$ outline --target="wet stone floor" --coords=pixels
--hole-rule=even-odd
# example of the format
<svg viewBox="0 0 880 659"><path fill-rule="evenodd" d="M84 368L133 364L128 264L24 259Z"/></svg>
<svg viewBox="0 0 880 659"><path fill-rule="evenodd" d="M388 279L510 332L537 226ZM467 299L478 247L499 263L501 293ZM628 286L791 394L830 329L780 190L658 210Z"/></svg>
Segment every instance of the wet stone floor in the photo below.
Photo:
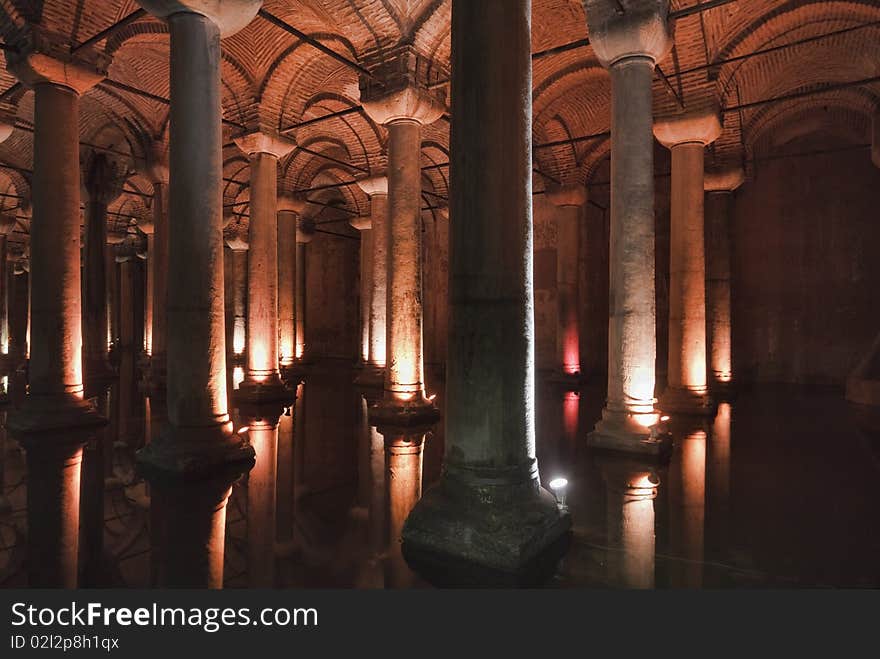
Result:
<svg viewBox="0 0 880 659"><path fill-rule="evenodd" d="M865 431L840 392L789 386L762 386L741 391L733 402L720 404L714 419L672 424L675 448L668 462L659 464L589 451L585 439L600 414L604 393L594 386L570 393L548 383L537 389L537 448L543 482L566 477L565 503L573 516L573 542L548 587L649 588L880 587L880 516L876 511L874 484L880 475L880 434ZM419 475L425 489L439 478L443 452L443 422L425 435L423 460L396 457L393 469L387 466L384 438L364 420L366 404L352 382L355 374L349 367L314 368L297 389L297 401L279 420L275 469L258 458L253 471L235 484L228 504L225 549L225 586L234 589L268 584L281 588L400 588L429 586L406 567L398 542L400 521L419 496ZM103 490L103 549L90 563L88 543L81 542L82 586L149 587L155 566L150 544L150 491L135 469L134 452L162 427L162 404L140 394L132 369L121 369L121 378L97 402L110 421L103 444L95 442L84 459L104 461L104 483L94 483L83 474L81 487ZM23 451L3 428L0 432L0 587L25 587L27 554L26 492L28 484ZM428 388L442 409L442 384L428 380ZM246 423L236 416L237 429Z"/></svg>

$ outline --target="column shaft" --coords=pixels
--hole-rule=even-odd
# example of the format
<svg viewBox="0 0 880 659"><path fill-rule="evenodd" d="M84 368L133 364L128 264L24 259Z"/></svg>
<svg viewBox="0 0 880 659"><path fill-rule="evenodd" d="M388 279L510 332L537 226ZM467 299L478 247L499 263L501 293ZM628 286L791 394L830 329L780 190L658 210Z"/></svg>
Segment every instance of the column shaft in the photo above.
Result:
<svg viewBox="0 0 880 659"><path fill-rule="evenodd" d="M580 374L580 335L579 274L578 269L580 229L580 206L562 206L557 209L557 305L558 313L557 336L557 363L563 374L571 375Z"/></svg>
<svg viewBox="0 0 880 659"><path fill-rule="evenodd" d="M10 353L9 344L9 306L8 302L9 294L9 280L7 264L7 235L0 235L0 350L4 354Z"/></svg>
<svg viewBox="0 0 880 659"><path fill-rule="evenodd" d="M306 244L298 242L296 248L296 258L295 262L296 276L295 318L296 332L296 358L300 360L304 359L306 346L306 334L305 330L306 324L306 302L305 298L306 292Z"/></svg>
<svg viewBox="0 0 880 659"><path fill-rule="evenodd" d="M155 242L153 234L147 234L146 285L144 311L144 341L143 350L148 355L152 354L153 303L155 284Z"/></svg>
<svg viewBox="0 0 880 659"><path fill-rule="evenodd" d="M708 303L710 342L710 365L714 386L728 386L732 380L731 289L729 219L733 195L729 191L707 192L706 203L706 256L708 271Z"/></svg>
<svg viewBox="0 0 880 659"><path fill-rule="evenodd" d="M233 275L234 279L233 288L234 323L233 334L233 351L236 356L245 354L247 343L247 285L248 263L248 250L233 250Z"/></svg>
<svg viewBox="0 0 880 659"><path fill-rule="evenodd" d="M291 366L295 359L296 316L295 284L296 276L296 214L290 211L280 211L278 215L278 308L280 340L280 362L282 366Z"/></svg>
<svg viewBox="0 0 880 659"><path fill-rule="evenodd" d="M369 331L370 340L369 351L369 361L372 366L383 369L386 365L386 351L387 329L386 324L388 260L388 196L383 194L376 194L371 197L372 245L373 250L372 261L372 293L370 302Z"/></svg>
<svg viewBox="0 0 880 659"><path fill-rule="evenodd" d="M372 266L373 250L373 232L371 228L360 231L360 312L361 334L361 358L364 363L369 362L369 355L371 342L370 331L373 288L372 278L373 270Z"/></svg>
<svg viewBox="0 0 880 659"><path fill-rule="evenodd" d="M419 401L424 398L423 361L421 255L421 126L417 121L399 120L389 124L389 167L388 171L389 205L388 252L394 256L387 261L387 365L385 379L386 399L405 403Z"/></svg>
<svg viewBox="0 0 880 659"><path fill-rule="evenodd" d="M83 308L83 348L86 372L85 377L90 380L104 378L109 374L108 348L107 259L105 255L107 250L107 203L99 199L92 199L86 203L85 219L86 227L85 233L84 260L85 280L83 290L84 301ZM94 190L90 194L100 195L102 191Z"/></svg>
<svg viewBox="0 0 880 659"><path fill-rule="evenodd" d="M167 368L166 360L167 341L168 285L168 257L169 235L167 197L167 183L157 182L154 185L154 194L152 211L154 228L152 250L149 256L152 263L153 281L152 296L149 301L151 308L151 372L157 374L160 378L154 378L154 386L158 379L164 388L164 379Z"/></svg>

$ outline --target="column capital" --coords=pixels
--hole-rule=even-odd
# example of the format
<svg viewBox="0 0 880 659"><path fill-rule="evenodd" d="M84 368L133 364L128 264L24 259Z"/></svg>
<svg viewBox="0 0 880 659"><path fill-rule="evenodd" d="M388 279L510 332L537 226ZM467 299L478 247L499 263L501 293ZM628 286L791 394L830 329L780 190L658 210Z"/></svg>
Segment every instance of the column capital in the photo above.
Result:
<svg viewBox="0 0 880 659"><path fill-rule="evenodd" d="M581 207L588 202L588 193L586 188L581 185L573 184L555 187L547 190L546 194L549 201L556 206L564 207L569 206Z"/></svg>
<svg viewBox="0 0 880 659"><path fill-rule="evenodd" d="M169 162L169 146L167 142L156 140L150 143L147 149L143 171L144 175L155 185L167 185L170 177Z"/></svg>
<svg viewBox="0 0 880 659"><path fill-rule="evenodd" d="M305 209L308 204L308 202L304 195L297 193L291 194L279 194L277 198L277 203L276 207L278 212L291 212L300 215Z"/></svg>
<svg viewBox="0 0 880 659"><path fill-rule="evenodd" d="M380 175L378 176L372 176L368 178L358 180L357 184L365 194L371 197L377 195L388 195L388 181L386 175Z"/></svg>
<svg viewBox="0 0 880 659"><path fill-rule="evenodd" d="M51 84L65 87L81 95L105 78L110 61L109 56L88 49L71 57L68 38L52 34L37 26L31 25L16 42L9 44L15 49L6 51L7 60L6 67L25 86L32 88L42 84Z"/></svg>
<svg viewBox="0 0 880 659"><path fill-rule="evenodd" d="M351 226L359 231L372 230L372 220L371 216L360 216L358 217L354 217L349 220L350 227Z"/></svg>
<svg viewBox="0 0 880 659"><path fill-rule="evenodd" d="M721 134L722 126L717 107L686 114L659 119L654 124L654 134L658 141L669 149L678 145L692 143L697 143L705 146L715 141Z"/></svg>
<svg viewBox="0 0 880 659"><path fill-rule="evenodd" d="M153 235L155 230L155 224L149 216L144 216L146 217L137 218L136 221L137 228L143 233L148 236Z"/></svg>
<svg viewBox="0 0 880 659"><path fill-rule="evenodd" d="M138 0L139 4L150 13L160 18L167 18L173 14L184 13L198 14L204 16L218 26L221 36L225 37L234 34L239 31L251 22L263 4L263 0Z"/></svg>
<svg viewBox="0 0 880 659"><path fill-rule="evenodd" d="M108 230L106 240L108 245L120 245L125 241L126 237L126 233L122 232L112 231Z"/></svg>
<svg viewBox="0 0 880 659"><path fill-rule="evenodd" d="M704 190L708 192L732 192L739 188L744 181L744 174L743 169L739 166L733 166L716 170L705 171L704 179Z"/></svg>
<svg viewBox="0 0 880 659"><path fill-rule="evenodd" d="M413 121L423 125L431 124L439 119L447 109L442 91L429 88L426 76L429 69L426 59L410 45L402 45L390 53L383 52L381 59L366 63L372 75L361 75L359 83L361 103L368 115L379 124L385 125L401 121Z"/></svg>
<svg viewBox="0 0 880 659"><path fill-rule="evenodd" d="M261 153L272 155L279 159L291 152L296 146L293 141L280 135L259 131L255 131L244 135L234 138L235 143L243 153L251 157Z"/></svg>
<svg viewBox="0 0 880 659"><path fill-rule="evenodd" d="M230 223L223 231L225 243L234 252L249 250L248 235L247 230L244 224L240 223Z"/></svg>
<svg viewBox="0 0 880 659"><path fill-rule="evenodd" d="M299 220L297 225L296 238L296 243L307 244L314 238L315 228L315 222L311 219L303 218Z"/></svg>
<svg viewBox="0 0 880 659"><path fill-rule="evenodd" d="M82 184L85 201L109 204L116 200L121 195L125 178L125 171L105 154L101 152L93 152L86 160L82 174Z"/></svg>
<svg viewBox="0 0 880 659"><path fill-rule="evenodd" d="M607 68L624 59L636 57L647 58L655 63L663 58L670 52L672 45L672 35L668 19L669 0L583 0L589 31L590 44L601 64Z"/></svg>

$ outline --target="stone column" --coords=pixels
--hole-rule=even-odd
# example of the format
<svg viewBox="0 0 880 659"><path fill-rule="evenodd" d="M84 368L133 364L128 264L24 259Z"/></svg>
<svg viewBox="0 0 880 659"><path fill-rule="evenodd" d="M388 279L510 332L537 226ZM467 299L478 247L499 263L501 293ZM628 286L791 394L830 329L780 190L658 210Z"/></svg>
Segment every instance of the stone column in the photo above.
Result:
<svg viewBox="0 0 880 659"><path fill-rule="evenodd" d="M278 248L277 187L278 161L293 148L293 144L284 138L258 131L237 139L236 144L250 159L250 207L248 268L247 363L244 380L240 386L238 396L255 402L286 399L289 394L281 381L278 357L279 326L278 321Z"/></svg>
<svg viewBox="0 0 880 659"><path fill-rule="evenodd" d="M304 198L287 195L278 198L278 274L279 362L282 369L288 369L294 365L296 357L296 278L297 252L296 235L297 217L305 209L306 203Z"/></svg>
<svg viewBox="0 0 880 659"><path fill-rule="evenodd" d="M83 445L107 422L84 397L82 363L81 279L80 260L79 100L80 95L104 77L94 64L56 60L43 53L25 48L7 52L7 68L34 92L34 169L32 183L33 205L30 247L31 312L29 390L22 407L10 413L7 427L27 452L28 482L37 486L27 488L28 544L28 582L31 587L76 587L77 581L80 469Z"/></svg>
<svg viewBox="0 0 880 659"><path fill-rule="evenodd" d="M717 111L709 110L658 121L654 128L655 137L672 153L670 256L670 298L668 352L668 383L660 402L663 411L673 414L708 415L713 413L714 407L708 392L706 361L706 282L703 204L704 200L703 180L705 147L720 136L721 126Z"/></svg>
<svg viewBox="0 0 880 659"><path fill-rule="evenodd" d="M164 395L167 369L167 324L169 228L168 221L168 188L169 174L167 160L167 149L157 144L153 148L148 165L147 173L153 184L153 197L151 209L151 218L144 223L150 225L152 232L142 229L148 236L148 267L152 277L152 291L147 300L149 335L148 344L150 359L148 379L149 390L152 395Z"/></svg>
<svg viewBox="0 0 880 659"><path fill-rule="evenodd" d="M226 365L223 296L222 211L222 148L220 70L220 38L237 32L254 18L261 0L209 3L193 0L140 0L141 5L155 15L168 19L170 35L170 177L167 348L167 400L168 422L163 433L137 454L152 487L153 499L164 513L161 533L162 568L158 583L165 586L222 587L223 547L226 502L234 480L253 465L254 450L233 430L227 407Z"/></svg>
<svg viewBox="0 0 880 659"><path fill-rule="evenodd" d="M362 190L370 197L371 209L370 214L372 255L370 260L372 268L370 279L372 288L370 294L368 363L360 379L363 384L381 386L384 382L384 374L386 363L386 332L388 249L388 179L384 176L375 176L357 182Z"/></svg>
<svg viewBox="0 0 880 659"><path fill-rule="evenodd" d="M650 465L603 455L599 461L606 489L608 544L612 548L608 555L608 564L612 571L613 585L627 588L650 589L655 586L655 512L654 505L660 480L656 472Z"/></svg>
<svg viewBox="0 0 880 659"><path fill-rule="evenodd" d="M733 378L731 319L730 221L732 213L733 193L742 183L744 179L742 168L732 168L715 172L707 172L704 178L706 217L705 253L707 273L708 323L710 387L718 398L730 396Z"/></svg>
<svg viewBox="0 0 880 659"><path fill-rule="evenodd" d="M295 324L296 328L295 345L296 358L299 363L306 360L306 350L307 346L306 335L306 246L314 237L314 224L301 217L297 226L296 239L296 258L295 263L296 275L295 308Z"/></svg>
<svg viewBox="0 0 880 659"><path fill-rule="evenodd" d="M548 192L548 200L557 207L557 308L558 312L557 329L557 375L575 385L581 374L580 341L580 330L579 277L580 215L582 206L587 202L587 191L583 186L571 185L554 189Z"/></svg>
<svg viewBox="0 0 880 659"><path fill-rule="evenodd" d="M392 258L387 259L386 336L387 361L384 384L384 399L373 411L376 420L407 417L411 423L421 423L437 417L437 410L425 396L423 366L422 253L421 224L421 128L441 118L445 108L441 98L427 87L419 77L419 56L411 46L403 46L383 60L375 70L375 75L383 79L383 85L376 85L370 77L361 78L361 99L364 109L374 121L385 126L388 132L388 205L387 252Z"/></svg>
<svg viewBox="0 0 880 659"><path fill-rule="evenodd" d="M98 152L91 155L83 173L83 189L86 193L85 210L84 278L83 295L83 362L85 379L89 386L106 386L106 381L114 375L109 362L107 281L107 210L109 205L121 195L124 173L103 153Z"/></svg>
<svg viewBox="0 0 880 659"><path fill-rule="evenodd" d="M446 578L455 581L454 566L464 563L483 567L519 581L530 581L554 567L564 545L571 518L558 508L554 496L541 487L535 450L535 420L531 112L531 2L527 0L452 0L452 137L451 148L450 265L450 297L444 474L439 484L426 492L410 514L403 531L404 551L410 564L430 575L436 556L452 559Z"/></svg>
<svg viewBox="0 0 880 659"><path fill-rule="evenodd" d="M234 360L238 360L245 355L247 343L247 284L248 254L249 246L244 236L237 235L226 239L226 246L231 250L232 298L233 316L232 339L232 352Z"/></svg>
<svg viewBox="0 0 880 659"><path fill-rule="evenodd" d="M10 354L9 294L9 281L7 264L8 236L14 229L16 222L15 215L0 216L0 351L4 354Z"/></svg>
<svg viewBox="0 0 880 659"><path fill-rule="evenodd" d="M10 307L9 318L10 340L10 354L15 365L22 363L26 358L28 353L27 336L29 309L29 274L22 264L17 262L13 267L10 289L12 303Z"/></svg>
<svg viewBox="0 0 880 659"><path fill-rule="evenodd" d="M651 88L655 62L667 54L671 46L667 17L668 3L664 0L636 0L629 2L625 14L613 0L584 0L592 47L600 62L610 71L612 94L611 153L610 286L609 353L607 398L601 419L588 437L588 444L595 447L637 453L658 454L670 448L668 435L656 432L660 417L654 399L656 346L655 310L655 244L652 94Z"/></svg>
<svg viewBox="0 0 880 659"><path fill-rule="evenodd" d="M370 329L370 314L373 290L372 279L373 235L371 217L357 217L350 220L349 224L360 232L360 313L361 335L361 357L363 365L369 365Z"/></svg>

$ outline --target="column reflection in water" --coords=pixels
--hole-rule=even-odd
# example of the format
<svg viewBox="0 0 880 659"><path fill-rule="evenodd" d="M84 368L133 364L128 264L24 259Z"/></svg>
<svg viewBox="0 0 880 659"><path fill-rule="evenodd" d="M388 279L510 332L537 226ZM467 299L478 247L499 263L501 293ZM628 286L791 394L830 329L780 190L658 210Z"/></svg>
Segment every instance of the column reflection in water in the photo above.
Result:
<svg viewBox="0 0 880 659"><path fill-rule="evenodd" d="M612 584L629 588L644 589L653 588L655 583L655 510L654 505L660 481L653 464L611 456L601 456L599 462L606 488L608 539L609 550L608 554L609 578Z"/></svg>
<svg viewBox="0 0 880 659"><path fill-rule="evenodd" d="M708 444L707 469L706 516L706 537L707 553L714 551L722 553L728 545L728 533L730 510L730 467L731 445L731 424L732 408L730 402L719 403ZM724 560L725 556L719 554L718 559Z"/></svg>
<svg viewBox="0 0 880 659"><path fill-rule="evenodd" d="M677 558L670 565L671 587L700 588L703 582L705 501L706 503L706 466L707 426L702 421L699 425L674 423L671 427L677 444L670 469L672 496L670 501L669 518L671 553Z"/></svg>
<svg viewBox="0 0 880 659"><path fill-rule="evenodd" d="M287 408L280 418L278 426L277 461L276 508L276 523L275 554L280 557L287 556L292 552L294 545L294 445L295 441L294 428L293 406ZM301 391L301 384L297 388L297 396Z"/></svg>
<svg viewBox="0 0 880 659"><path fill-rule="evenodd" d="M275 576L276 502L276 486L278 459L278 427L283 408L278 405L242 407L242 420L246 427L246 435L256 454L256 461L247 478L247 556L248 586L269 588L274 586Z"/></svg>
<svg viewBox="0 0 880 659"><path fill-rule="evenodd" d="M409 588L415 584L415 576L403 558L401 534L405 522L410 512L421 497L422 491L422 474L424 445L428 428L405 428L381 427L377 429L384 439L385 475L385 490L387 499L388 553L386 568L386 586L393 588Z"/></svg>
<svg viewBox="0 0 880 659"><path fill-rule="evenodd" d="M101 586L104 547L105 491L105 480L112 475L112 459L113 445L116 440L117 425L113 416L111 399L118 397L118 384L111 388L104 388L95 398L97 411L103 416L111 421L103 430L90 439L84 446L81 471L80 514L80 554L79 558L80 572L80 586L85 587Z"/></svg>

